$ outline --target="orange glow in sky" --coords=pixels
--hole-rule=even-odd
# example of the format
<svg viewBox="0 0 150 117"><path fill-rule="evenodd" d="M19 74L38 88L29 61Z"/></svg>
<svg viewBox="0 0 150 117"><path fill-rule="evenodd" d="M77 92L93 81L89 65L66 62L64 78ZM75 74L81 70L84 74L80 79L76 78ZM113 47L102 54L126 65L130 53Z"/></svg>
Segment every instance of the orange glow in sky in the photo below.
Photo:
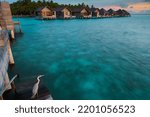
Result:
<svg viewBox="0 0 150 117"><path fill-rule="evenodd" d="M126 9L116 5L111 5L113 6L109 6L103 7L107 10L111 9L110 8L114 10L122 9Z"/></svg>
<svg viewBox="0 0 150 117"><path fill-rule="evenodd" d="M150 3L135 3L137 4L132 4L127 7L127 8L129 11L138 12L150 10Z"/></svg>
<svg viewBox="0 0 150 117"><path fill-rule="evenodd" d="M138 13L139 12L146 11L150 10L150 3L148 2L142 2L140 3L130 4L126 7L125 8L120 6L115 5L103 7L108 10L108 9L112 8L114 10L123 9L133 12L137 12Z"/></svg>

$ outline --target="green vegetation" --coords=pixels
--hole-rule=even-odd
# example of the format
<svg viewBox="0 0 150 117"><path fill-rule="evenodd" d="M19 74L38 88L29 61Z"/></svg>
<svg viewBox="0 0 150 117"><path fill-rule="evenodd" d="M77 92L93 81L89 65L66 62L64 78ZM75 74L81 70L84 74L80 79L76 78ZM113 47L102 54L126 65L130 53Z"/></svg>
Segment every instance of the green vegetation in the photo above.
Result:
<svg viewBox="0 0 150 117"><path fill-rule="evenodd" d="M27 0L18 0L18 1L11 4L11 8L13 16L14 15L26 15L33 16L35 11L35 9L39 8L37 7L47 6L53 8L60 6L76 7L85 6L89 7L89 6L84 4L84 3L76 5L67 4L69 5L60 4L56 3L51 0L45 1L47 0L42 0L42 1L40 0L36 2L37 1Z"/></svg>

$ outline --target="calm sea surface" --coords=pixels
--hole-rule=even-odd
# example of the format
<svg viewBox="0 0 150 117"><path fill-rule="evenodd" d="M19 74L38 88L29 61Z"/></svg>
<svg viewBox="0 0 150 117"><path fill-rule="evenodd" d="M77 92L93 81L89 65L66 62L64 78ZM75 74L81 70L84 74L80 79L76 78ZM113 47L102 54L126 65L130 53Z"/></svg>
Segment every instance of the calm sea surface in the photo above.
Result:
<svg viewBox="0 0 150 117"><path fill-rule="evenodd" d="M54 99L150 99L150 15L133 15L132 17L118 18L99 19L77 20L52 20L46 21L36 20L33 18L20 18L21 25L24 35L18 35L16 41L13 42L12 47L13 52L15 60L15 66L8 72L11 76L16 73L20 73L20 78L17 82L22 82L28 80L35 80L37 74L42 74L46 75L42 79L45 84L49 89Z"/></svg>

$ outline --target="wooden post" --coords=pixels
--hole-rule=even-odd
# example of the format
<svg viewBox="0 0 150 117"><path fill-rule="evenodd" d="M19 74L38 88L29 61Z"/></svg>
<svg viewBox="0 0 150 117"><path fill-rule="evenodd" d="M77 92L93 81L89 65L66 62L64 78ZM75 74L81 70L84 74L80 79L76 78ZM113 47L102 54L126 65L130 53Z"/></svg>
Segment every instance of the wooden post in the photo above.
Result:
<svg viewBox="0 0 150 117"><path fill-rule="evenodd" d="M3 96L0 96L0 100L3 100Z"/></svg>
<svg viewBox="0 0 150 117"><path fill-rule="evenodd" d="M55 18L57 18L57 16L55 15L57 15L55 10L54 12Z"/></svg>
<svg viewBox="0 0 150 117"><path fill-rule="evenodd" d="M15 37L14 30L11 30L11 38L14 39L15 39Z"/></svg>
<svg viewBox="0 0 150 117"><path fill-rule="evenodd" d="M10 45L10 41L8 40L7 46L8 48L9 58L10 64L14 65L12 64L14 64L14 60L12 52Z"/></svg>
<svg viewBox="0 0 150 117"><path fill-rule="evenodd" d="M4 40L2 39L0 39L0 47L3 47L4 45Z"/></svg>
<svg viewBox="0 0 150 117"><path fill-rule="evenodd" d="M21 34L22 32L21 27L19 23L19 30Z"/></svg>

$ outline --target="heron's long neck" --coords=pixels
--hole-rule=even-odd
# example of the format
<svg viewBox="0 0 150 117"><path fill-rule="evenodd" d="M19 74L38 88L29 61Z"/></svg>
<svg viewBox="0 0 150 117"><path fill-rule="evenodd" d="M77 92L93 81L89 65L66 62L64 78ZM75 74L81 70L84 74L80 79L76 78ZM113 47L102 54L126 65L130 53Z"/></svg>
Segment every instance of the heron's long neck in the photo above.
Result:
<svg viewBox="0 0 150 117"><path fill-rule="evenodd" d="M41 79L37 78L37 82L39 85L40 80Z"/></svg>

